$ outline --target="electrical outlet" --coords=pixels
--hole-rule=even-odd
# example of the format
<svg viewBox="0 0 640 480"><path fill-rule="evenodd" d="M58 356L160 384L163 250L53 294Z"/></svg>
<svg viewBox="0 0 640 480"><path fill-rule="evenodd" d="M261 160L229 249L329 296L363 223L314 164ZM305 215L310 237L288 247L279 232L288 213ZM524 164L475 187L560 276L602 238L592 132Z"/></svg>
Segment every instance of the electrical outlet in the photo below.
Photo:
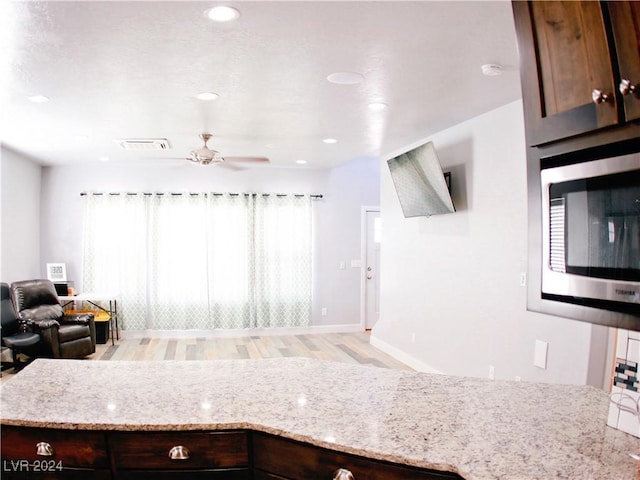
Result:
<svg viewBox="0 0 640 480"><path fill-rule="evenodd" d="M495 379L495 367L493 365L489 365L489 379Z"/></svg>
<svg viewBox="0 0 640 480"><path fill-rule="evenodd" d="M521 272L520 275L520 285L521 287L525 287L526 285L526 272Z"/></svg>
<svg viewBox="0 0 640 480"><path fill-rule="evenodd" d="M521 377L519 376L515 376L515 380L516 382L520 382L521 381Z"/></svg>
<svg viewBox="0 0 640 480"><path fill-rule="evenodd" d="M321 310L321 315L323 316L327 316L327 307L323 307Z"/></svg>

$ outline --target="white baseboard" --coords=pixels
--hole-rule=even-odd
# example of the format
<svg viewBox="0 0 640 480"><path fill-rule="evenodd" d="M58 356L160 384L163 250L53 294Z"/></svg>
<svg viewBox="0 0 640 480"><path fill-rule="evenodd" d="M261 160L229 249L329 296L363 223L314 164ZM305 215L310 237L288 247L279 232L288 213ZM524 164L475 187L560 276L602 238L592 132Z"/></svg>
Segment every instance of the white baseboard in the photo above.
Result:
<svg viewBox="0 0 640 480"><path fill-rule="evenodd" d="M305 334L336 333L357 332L362 331L362 327L358 324L342 324L340 325L317 325L305 327L260 328L242 329L226 329L198 330L194 329L186 330L126 330L120 331L120 338L126 339L147 338L225 338L255 336L296 335Z"/></svg>
<svg viewBox="0 0 640 480"><path fill-rule="evenodd" d="M397 360L407 365L415 370L428 373L438 374L442 374L444 373L421 361L401 350L379 339L372 334L370 338L370 344L380 350L395 358Z"/></svg>

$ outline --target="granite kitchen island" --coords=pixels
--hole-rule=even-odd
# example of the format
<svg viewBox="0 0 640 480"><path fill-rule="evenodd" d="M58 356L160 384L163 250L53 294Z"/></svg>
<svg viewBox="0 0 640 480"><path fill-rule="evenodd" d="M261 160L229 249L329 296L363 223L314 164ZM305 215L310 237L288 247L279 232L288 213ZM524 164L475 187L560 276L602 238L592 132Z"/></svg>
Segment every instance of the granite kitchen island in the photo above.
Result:
<svg viewBox="0 0 640 480"><path fill-rule="evenodd" d="M3 429L3 464L7 450L4 432L58 431L66 434L85 435L113 435L128 435L178 435L190 432L245 432L249 439L265 434L273 438L291 440L315 448L404 466L455 473L468 480L506 479L640 479L639 462L629 455L640 453L640 440L607 426L608 400L606 393L592 387L497 381L420 373L300 358L282 358L261 360L180 361L92 361L38 359L1 386L1 422ZM105 478L120 478L114 470L113 460L104 460ZM247 475L223 478L285 478ZM246 458L247 471L254 467L254 460ZM248 448L249 456L257 454L255 446Z"/></svg>

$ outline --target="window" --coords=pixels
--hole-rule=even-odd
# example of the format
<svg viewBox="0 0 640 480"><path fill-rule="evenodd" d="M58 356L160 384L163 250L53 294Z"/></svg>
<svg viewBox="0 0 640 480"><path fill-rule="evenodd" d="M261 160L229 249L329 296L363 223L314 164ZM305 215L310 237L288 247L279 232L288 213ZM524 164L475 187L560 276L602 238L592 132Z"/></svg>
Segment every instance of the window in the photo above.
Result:
<svg viewBox="0 0 640 480"><path fill-rule="evenodd" d="M85 290L101 291L118 289L122 299L121 318L125 329L196 329L301 326L309 324L311 304L311 201L309 196L205 194L87 195L85 222L83 281Z"/></svg>

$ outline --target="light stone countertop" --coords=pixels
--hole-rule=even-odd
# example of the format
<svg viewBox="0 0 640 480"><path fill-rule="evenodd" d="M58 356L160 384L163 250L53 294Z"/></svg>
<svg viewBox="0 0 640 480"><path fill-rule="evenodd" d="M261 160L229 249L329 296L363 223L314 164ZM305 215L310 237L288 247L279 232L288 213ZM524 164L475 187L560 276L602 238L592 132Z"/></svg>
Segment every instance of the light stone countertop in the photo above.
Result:
<svg viewBox="0 0 640 480"><path fill-rule="evenodd" d="M628 455L640 453L640 440L607 426L608 396L594 387L499 381L412 372L302 358L281 358L260 360L176 361L95 361L38 359L0 387L0 424L71 429L146 431L171 430L248 429L262 431L349 453L421 467L456 472L468 480L501 479L598 479L609 480L640 479L640 464Z"/></svg>

